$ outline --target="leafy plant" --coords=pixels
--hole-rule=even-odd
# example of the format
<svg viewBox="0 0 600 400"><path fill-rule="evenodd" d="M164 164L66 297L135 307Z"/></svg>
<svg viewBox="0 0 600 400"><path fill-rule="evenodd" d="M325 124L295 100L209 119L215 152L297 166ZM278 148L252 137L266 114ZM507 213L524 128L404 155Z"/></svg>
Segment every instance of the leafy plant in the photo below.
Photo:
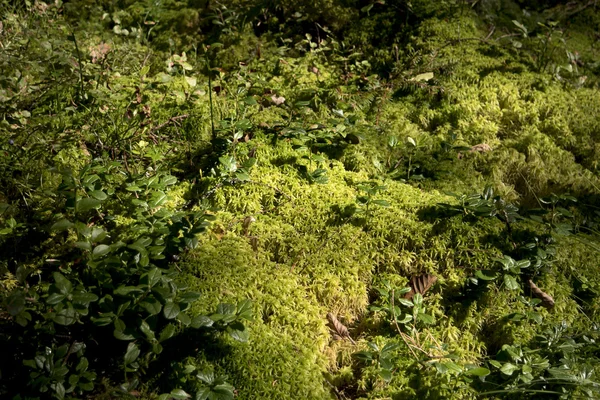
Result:
<svg viewBox="0 0 600 400"><path fill-rule="evenodd" d="M367 221L371 220L374 214L376 207L388 207L391 205L385 200L375 198L378 194L386 190L386 186L382 185L374 181L368 181L358 185L356 189L365 194L357 196L355 201L357 206L355 213L359 215L363 215Z"/></svg>
<svg viewBox="0 0 600 400"><path fill-rule="evenodd" d="M20 286L3 296L3 302L12 317L22 327L19 333L21 344L12 351L19 351L32 337L48 344L31 359L24 362L24 366L31 369L31 389L47 392L60 400L68 394L94 390L95 369L105 368L120 359L118 364L131 388L163 350L163 343L186 327L225 331L237 340L246 341L248 336L242 321L252 319L251 303L247 301L236 305L220 304L214 314L192 316L188 311L191 304L201 296L176 281L176 272L166 266L167 256L198 246L197 235L203 232L212 216L203 212L185 211L175 212L166 207L169 188L178 182L174 176L161 173L134 178L127 182L111 179L114 165L91 164L84 166L77 174L70 170L62 170L61 196L65 199L63 215L49 229L55 235L65 235L61 246L64 252L59 258L46 261L52 266L62 266L52 272L52 279L41 284L30 284L28 277L32 271L22 267L18 274ZM129 202L136 220L124 230L111 227L101 210L113 201L118 189ZM91 345L93 357L84 357L84 350L89 351ZM105 332L99 338L95 332Z"/></svg>
<svg viewBox="0 0 600 400"><path fill-rule="evenodd" d="M407 181L412 180L423 179L423 176L414 174L414 172L418 170L420 166L418 163L415 163L415 159L419 150L423 148L424 146L420 144L412 137L407 137L403 149L405 157L401 157L391 166L391 158L394 153L394 150L400 146L397 136L390 136L388 140L388 146L390 149L390 153L388 157L387 163L389 170L389 174L395 177L404 175ZM404 174L398 169L400 165L404 160L406 164L406 169Z"/></svg>
<svg viewBox="0 0 600 400"><path fill-rule="evenodd" d="M385 382L389 382L392 380L393 376L395 356L395 352L400 346L399 344L392 342L388 342L382 348L373 342L368 342L367 344L371 350L365 350L354 353L352 356L368 365L374 365L377 369L379 375Z"/></svg>
<svg viewBox="0 0 600 400"><path fill-rule="evenodd" d="M494 196L494 191L491 186L487 186L484 190L482 194L459 195L454 193L447 193L457 199L459 203L458 205L453 205L445 203L440 204L443 210L447 211L451 215L461 214L465 216L480 217L495 217L502 221L505 225L509 234L512 233L511 224L522 218L518 212L519 210L517 206L511 203L507 202L498 195Z"/></svg>

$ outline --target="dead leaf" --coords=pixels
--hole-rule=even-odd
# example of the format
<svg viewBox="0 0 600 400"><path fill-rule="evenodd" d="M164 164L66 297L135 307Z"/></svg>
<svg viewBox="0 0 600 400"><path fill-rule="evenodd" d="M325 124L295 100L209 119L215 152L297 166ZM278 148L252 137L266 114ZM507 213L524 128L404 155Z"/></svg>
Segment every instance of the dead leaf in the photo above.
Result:
<svg viewBox="0 0 600 400"><path fill-rule="evenodd" d="M352 344L356 344L352 338L351 338L348 330L336 317L336 316L331 313L327 313L327 318L333 328L338 336L342 338L347 338ZM334 337L335 339L335 334Z"/></svg>
<svg viewBox="0 0 600 400"><path fill-rule="evenodd" d="M247 216L243 221L243 231L245 236L248 236L248 233L250 225L256 221L256 218L252 216Z"/></svg>
<svg viewBox="0 0 600 400"><path fill-rule="evenodd" d="M530 279L528 283L531 289L533 296L542 300L541 304L545 307L549 309L553 307L555 303L554 302L553 298L551 296L544 292Z"/></svg>
<svg viewBox="0 0 600 400"><path fill-rule="evenodd" d="M93 46L89 47L90 55L92 58L92 63L99 63L104 60L111 49L110 45L106 43L101 43L94 47Z"/></svg>
<svg viewBox="0 0 600 400"><path fill-rule="evenodd" d="M278 96L275 94L274 93L271 97L271 99L275 105L279 105L283 104L286 100L283 96Z"/></svg>
<svg viewBox="0 0 600 400"><path fill-rule="evenodd" d="M432 285L437 281L437 277L429 274L424 274L419 276L413 276L410 281L411 292L406 293L405 297L406 299L410 299L417 293L422 295L431 288Z"/></svg>
<svg viewBox="0 0 600 400"><path fill-rule="evenodd" d="M483 143L479 144L478 144L471 147L470 152L487 152L492 150L491 146L487 144Z"/></svg>

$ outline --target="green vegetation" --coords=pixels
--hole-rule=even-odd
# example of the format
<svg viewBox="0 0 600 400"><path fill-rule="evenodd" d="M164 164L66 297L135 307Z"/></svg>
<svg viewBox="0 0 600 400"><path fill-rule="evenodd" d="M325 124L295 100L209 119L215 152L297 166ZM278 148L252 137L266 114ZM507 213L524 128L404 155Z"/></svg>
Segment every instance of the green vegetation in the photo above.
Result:
<svg viewBox="0 0 600 400"><path fill-rule="evenodd" d="M352 399L599 398L600 392L600 101L599 6L594 2L491 0L397 1L321 0L317 1L205 0L24 2L0 0L0 370L0 397L19 399L51 398L246 399Z"/></svg>

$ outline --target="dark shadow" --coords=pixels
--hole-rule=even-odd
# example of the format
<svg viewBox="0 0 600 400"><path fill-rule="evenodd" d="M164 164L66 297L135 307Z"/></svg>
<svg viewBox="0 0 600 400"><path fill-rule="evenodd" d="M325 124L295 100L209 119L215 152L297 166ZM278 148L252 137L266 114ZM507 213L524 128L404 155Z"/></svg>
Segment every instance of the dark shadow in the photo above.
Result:
<svg viewBox="0 0 600 400"><path fill-rule="evenodd" d="M146 376L150 379L156 379L158 386L162 388L166 391L170 391L173 386L172 378L173 365L179 362L182 362L189 357L194 357L201 353L203 358L212 363L217 363L231 353L231 347L222 337L225 333L220 334L213 331L202 329L187 328L178 335L164 342L163 350L159 357L151 364ZM236 372L231 371L233 375Z"/></svg>
<svg viewBox="0 0 600 400"><path fill-rule="evenodd" d="M281 156L270 159L270 163L275 166L280 167L286 165L294 165L298 162L298 157L296 156Z"/></svg>

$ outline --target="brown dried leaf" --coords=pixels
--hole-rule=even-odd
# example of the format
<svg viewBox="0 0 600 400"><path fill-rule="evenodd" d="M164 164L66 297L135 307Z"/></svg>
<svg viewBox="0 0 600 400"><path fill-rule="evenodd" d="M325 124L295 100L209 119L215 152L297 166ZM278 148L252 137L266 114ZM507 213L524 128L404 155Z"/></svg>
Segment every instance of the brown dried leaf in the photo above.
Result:
<svg viewBox="0 0 600 400"><path fill-rule="evenodd" d="M343 338L347 338L352 344L356 344L350 336L348 329L336 318L336 316L331 313L327 313L327 318L330 323L332 327L335 331L337 335Z"/></svg>
<svg viewBox="0 0 600 400"><path fill-rule="evenodd" d="M553 307L554 305L554 301L552 297L546 293L541 290L532 280L528 280L528 283L532 292L533 295L543 301L542 302L541 304L545 307L549 309Z"/></svg>
<svg viewBox="0 0 600 400"><path fill-rule="evenodd" d="M492 150L491 146L485 143L480 143L482 144L478 144L471 147L470 152L487 152Z"/></svg>
<svg viewBox="0 0 600 400"><path fill-rule="evenodd" d="M285 97L281 96L277 96L276 94L273 94L271 97L272 102L276 105L280 105L284 103L286 101Z"/></svg>
<svg viewBox="0 0 600 400"><path fill-rule="evenodd" d="M414 295L414 294L418 293L422 295L431 288L432 285L437 281L437 277L429 274L424 274L419 276L413 276L410 281L411 291L407 293L404 297L407 299L411 299Z"/></svg>

